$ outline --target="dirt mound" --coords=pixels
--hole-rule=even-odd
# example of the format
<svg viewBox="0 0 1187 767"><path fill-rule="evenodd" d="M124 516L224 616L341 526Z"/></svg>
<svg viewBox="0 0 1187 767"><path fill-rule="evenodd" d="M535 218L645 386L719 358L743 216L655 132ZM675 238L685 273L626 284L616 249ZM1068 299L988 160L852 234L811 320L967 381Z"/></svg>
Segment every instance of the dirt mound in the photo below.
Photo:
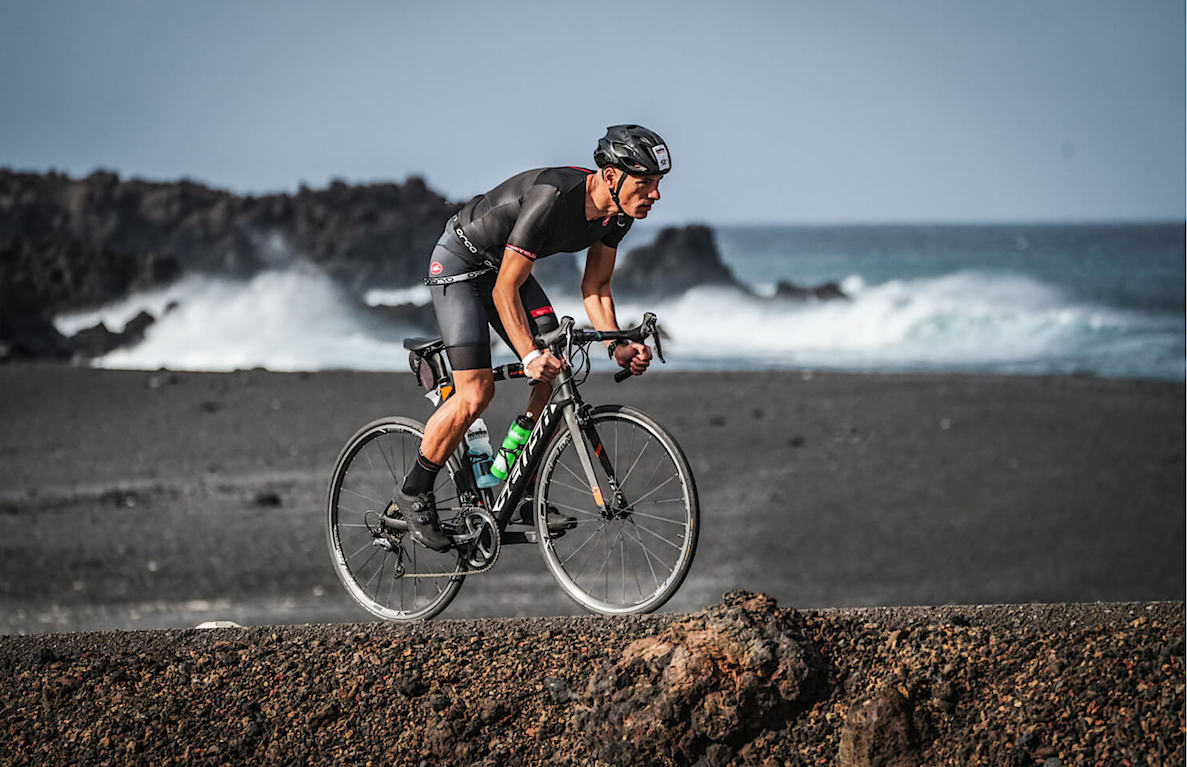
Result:
<svg viewBox="0 0 1187 767"><path fill-rule="evenodd" d="M643 763L681 765L966 765L1181 764L1184 744L1184 603L1002 606L809 611L780 610L770 598L731 593L722 604L690 616L445 621L415 626L374 624L0 637L0 763L308 764L571 765Z"/></svg>
<svg viewBox="0 0 1187 767"><path fill-rule="evenodd" d="M733 592L720 604L671 625L656 636L639 639L627 646L620 659L592 676L585 697L592 705L574 718L577 729L587 734L587 743L605 761L620 764L653 764L668 756L692 764L703 754L712 754L713 761L724 761L732 752L732 747L748 741L763 730L778 729L817 693L824 676L823 664L813 644L804 636L802 619L792 611L778 611L769 597Z"/></svg>

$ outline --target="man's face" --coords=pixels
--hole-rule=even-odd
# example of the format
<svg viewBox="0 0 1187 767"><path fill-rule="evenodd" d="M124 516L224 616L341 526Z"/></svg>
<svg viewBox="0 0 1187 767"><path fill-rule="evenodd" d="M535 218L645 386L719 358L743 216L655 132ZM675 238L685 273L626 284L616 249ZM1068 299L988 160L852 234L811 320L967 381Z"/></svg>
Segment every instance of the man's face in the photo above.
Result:
<svg viewBox="0 0 1187 767"><path fill-rule="evenodd" d="M619 194L619 198L623 211L629 216L640 219L646 218L653 204L661 198L658 189L661 176L635 176L627 174L626 179Z"/></svg>

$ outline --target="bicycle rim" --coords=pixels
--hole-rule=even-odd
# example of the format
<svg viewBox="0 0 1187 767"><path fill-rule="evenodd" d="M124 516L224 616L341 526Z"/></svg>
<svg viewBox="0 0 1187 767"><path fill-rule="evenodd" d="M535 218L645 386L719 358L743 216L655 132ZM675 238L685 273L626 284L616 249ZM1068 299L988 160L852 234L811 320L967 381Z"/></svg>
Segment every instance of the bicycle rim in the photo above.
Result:
<svg viewBox="0 0 1187 767"><path fill-rule="evenodd" d="M411 419L391 417L371 422L354 435L340 454L330 482L327 509L327 537L332 561L343 586L357 603L372 614L385 620L412 621L429 619L444 609L456 594L463 580L463 566L456 551L437 552L415 543L410 534L398 535L379 527L379 519L415 461L423 433L423 425ZM443 522L459 504L452 474L460 468L452 456L445 471L440 472L434 490ZM425 578L409 577L418 573L456 573L449 577Z"/></svg>
<svg viewBox="0 0 1187 767"><path fill-rule="evenodd" d="M600 511L573 444L574 434L566 428L551 445L540 472L535 524L541 551L552 574L567 595L587 610L604 614L647 613L659 608L677 591L691 566L699 533L699 505L692 473L676 441L648 416L630 407L612 406L594 409L589 415L622 493L617 499L602 464L595 457L595 473L610 514ZM545 509L550 505L576 520L575 526L560 533L548 532ZM590 444L589 451L592 456L599 446Z"/></svg>

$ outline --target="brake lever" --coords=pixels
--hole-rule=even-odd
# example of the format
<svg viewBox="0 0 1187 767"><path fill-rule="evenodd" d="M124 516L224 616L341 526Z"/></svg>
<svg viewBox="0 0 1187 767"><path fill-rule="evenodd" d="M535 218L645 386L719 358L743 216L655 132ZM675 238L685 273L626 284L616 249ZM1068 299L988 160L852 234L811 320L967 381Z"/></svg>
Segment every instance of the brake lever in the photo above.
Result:
<svg viewBox="0 0 1187 767"><path fill-rule="evenodd" d="M656 353L661 362L667 364L663 354L656 314L649 312L645 314L643 321L644 340L645 342L648 335L654 340Z"/></svg>

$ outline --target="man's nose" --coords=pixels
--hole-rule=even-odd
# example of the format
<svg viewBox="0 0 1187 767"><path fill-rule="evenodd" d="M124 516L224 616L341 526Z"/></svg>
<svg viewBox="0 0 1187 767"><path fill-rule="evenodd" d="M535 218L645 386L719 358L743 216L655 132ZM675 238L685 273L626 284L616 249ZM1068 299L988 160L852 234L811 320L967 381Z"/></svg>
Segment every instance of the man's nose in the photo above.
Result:
<svg viewBox="0 0 1187 767"><path fill-rule="evenodd" d="M648 198L654 200L660 200L660 194L657 186L648 194Z"/></svg>

